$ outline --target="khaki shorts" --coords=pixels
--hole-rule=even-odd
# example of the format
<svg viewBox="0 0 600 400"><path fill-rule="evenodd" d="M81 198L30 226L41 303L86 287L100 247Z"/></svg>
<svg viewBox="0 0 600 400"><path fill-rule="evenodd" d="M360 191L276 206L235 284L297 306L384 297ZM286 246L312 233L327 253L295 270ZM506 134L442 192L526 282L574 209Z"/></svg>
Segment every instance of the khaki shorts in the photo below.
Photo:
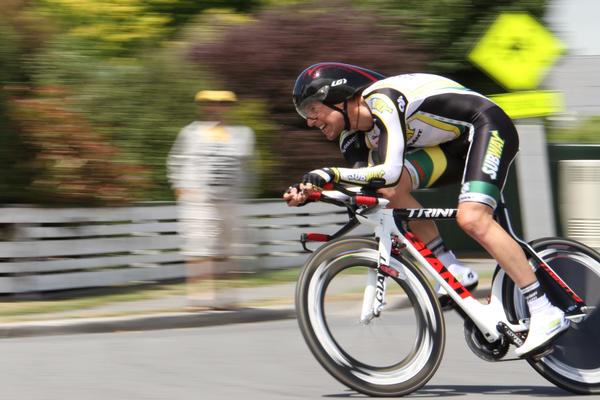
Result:
<svg viewBox="0 0 600 400"><path fill-rule="evenodd" d="M180 233L184 239L184 244L181 250L184 255L191 257L228 257L233 255L233 230L236 219L235 207L232 203L224 201L210 201L197 195L193 196L187 195L178 200L179 210L179 219Z"/></svg>

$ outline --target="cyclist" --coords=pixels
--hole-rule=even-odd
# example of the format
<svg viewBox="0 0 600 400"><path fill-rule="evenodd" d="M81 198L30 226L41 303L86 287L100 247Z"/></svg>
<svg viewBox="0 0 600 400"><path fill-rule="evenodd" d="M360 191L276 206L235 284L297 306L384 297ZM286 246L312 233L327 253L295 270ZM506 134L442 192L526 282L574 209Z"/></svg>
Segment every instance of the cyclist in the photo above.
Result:
<svg viewBox="0 0 600 400"><path fill-rule="evenodd" d="M493 213L506 180L507 172L518 150L519 139L515 126L502 109L486 97L444 77L428 74L404 74L383 79L372 71L352 65L328 62L312 65L301 73L294 84L293 99L297 112L307 120L308 126L319 128L329 141L341 137L341 147L353 147L354 154L368 162L368 166L356 168L327 167L314 170L304 175L300 184L291 187L282 197L292 206L305 204L311 191L317 190L329 181L377 187L394 208L416 208L421 207L411 193L415 189L455 182L462 182L458 203L457 224L492 255L520 288L527 301L531 316L528 336L524 344L516 349L516 355L527 356L548 343L559 333L567 329L569 324L561 310L551 304L539 284L521 248L493 218ZM420 239L427 243L436 240L440 235L432 221L412 221L411 228Z"/></svg>
<svg viewBox="0 0 600 400"><path fill-rule="evenodd" d="M453 252L446 247L434 222L430 221L422 222L414 221L410 223L411 229L426 242L428 247L434 254L469 291L476 288L478 284L477 272L459 262ZM361 132L354 130L344 130L339 137L339 144L340 150L347 163L355 168L366 166L373 163L373 159L378 160L376 145L378 139L377 132ZM362 75L358 77L362 86L365 78L368 82L374 82L385 78L385 76L377 72L354 66ZM383 189L382 194L393 201L390 206L395 208L410 207L417 207L419 203L404 203L401 198L392 199L388 196L389 192ZM450 298L443 287L437 282L436 287L439 300L443 307L450 305ZM329 140L336 140L335 136Z"/></svg>

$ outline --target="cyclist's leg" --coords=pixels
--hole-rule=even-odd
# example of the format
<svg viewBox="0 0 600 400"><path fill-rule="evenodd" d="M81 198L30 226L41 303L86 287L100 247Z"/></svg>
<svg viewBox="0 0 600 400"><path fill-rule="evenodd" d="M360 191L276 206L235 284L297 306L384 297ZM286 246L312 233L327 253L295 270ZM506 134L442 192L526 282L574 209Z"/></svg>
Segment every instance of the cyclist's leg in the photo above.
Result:
<svg viewBox="0 0 600 400"><path fill-rule="evenodd" d="M493 107L482 113L475 126L464 170L462 187L459 202L457 220L459 226L485 248L500 264L517 285L523 287L534 282L536 278L528 264L524 253L520 247L493 218L493 213L506 180L507 172L518 150L518 137L516 129L512 123L498 107Z"/></svg>
<svg viewBox="0 0 600 400"><path fill-rule="evenodd" d="M439 146L414 150L406 155L404 168L399 184L393 188L381 189L382 194L390 201L390 208L418 208L422 207L412 194L413 190L452 183L460 182L461 172L464 167L464 158L455 156L457 146L467 148L467 144L455 143L450 143ZM442 239L434 221L430 220L416 220L409 223L410 228L421 240L427 244L434 254L464 286L471 290L478 285L478 277L475 271L459 262L453 252L447 248ZM437 285L437 292L441 295L446 294L444 289Z"/></svg>
<svg viewBox="0 0 600 400"><path fill-rule="evenodd" d="M458 208L457 222L462 229L480 244L481 244L488 253L497 260L500 265L519 287L524 287L534 282L536 278L528 263L523 250L493 218L493 209L485 204L469 201L460 202Z"/></svg>
<svg viewBox="0 0 600 400"><path fill-rule="evenodd" d="M415 183L415 188L431 188L460 182L464 168L466 149L468 149L468 141L466 137L459 137L458 139L435 146L421 149L407 154L407 169L411 174L411 178ZM467 289L472 290L478 286L478 275L474 270L458 261L453 252L447 248L440 237L428 243L428 247L433 251L436 256ZM441 295L447 294L445 290L438 283L435 290ZM442 301L449 300L441 296Z"/></svg>
<svg viewBox="0 0 600 400"><path fill-rule="evenodd" d="M461 228L485 248L522 290L526 298L532 316L529 335L525 344L517 349L517 354L524 355L546 343L557 334L568 327L568 323L564 318L563 312L551 305L539 285L522 249L512 238L493 218L493 211L505 183L508 170L518 150L518 134L509 117L499 107L493 107L481 113L476 123L465 167L462 190L459 199L457 221Z"/></svg>
<svg viewBox="0 0 600 400"><path fill-rule="evenodd" d="M379 191L386 199L390 201L389 208L420 208L423 206L412 196L413 184L410 175L405 166L401 175L399 183L394 187L380 189ZM416 234L423 242L428 243L439 237L439 231L434 221L430 220L415 220L409 222L409 226L412 232Z"/></svg>

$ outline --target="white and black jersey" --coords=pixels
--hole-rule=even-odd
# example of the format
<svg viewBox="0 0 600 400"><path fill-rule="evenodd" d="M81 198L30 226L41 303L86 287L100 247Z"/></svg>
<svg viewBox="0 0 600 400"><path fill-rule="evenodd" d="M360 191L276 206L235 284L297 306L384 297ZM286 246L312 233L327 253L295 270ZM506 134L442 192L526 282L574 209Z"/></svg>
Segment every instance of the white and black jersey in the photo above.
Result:
<svg viewBox="0 0 600 400"><path fill-rule="evenodd" d="M404 166L410 172L414 188L426 187L453 182L463 182L463 192L460 201L479 201L494 207L504 184L508 168L518 149L518 136L510 118L493 102L484 96L468 89L456 82L440 76L428 74L406 74L383 79L367 87L362 94L373 116L373 129L368 132L344 132L340 138L340 147L346 159L358 160L369 165L358 168L333 168L336 181L364 185L374 179L382 180L387 187L397 184Z"/></svg>

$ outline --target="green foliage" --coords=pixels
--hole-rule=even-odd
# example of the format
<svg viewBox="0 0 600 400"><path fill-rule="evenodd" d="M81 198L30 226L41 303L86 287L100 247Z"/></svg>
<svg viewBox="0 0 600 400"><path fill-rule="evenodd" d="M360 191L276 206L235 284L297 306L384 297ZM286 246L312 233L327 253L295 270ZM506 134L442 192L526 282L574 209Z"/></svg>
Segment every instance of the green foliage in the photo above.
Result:
<svg viewBox="0 0 600 400"><path fill-rule="evenodd" d="M219 42L233 29L238 26L242 26L256 21L251 15L245 14L233 13L232 10L225 8L215 8L207 10L203 13L195 17L189 24L182 28L178 37L178 41L182 46L186 52L190 52L190 48L199 44L210 44Z"/></svg>
<svg viewBox="0 0 600 400"><path fill-rule="evenodd" d="M91 49L87 49L84 42L76 38L58 37L50 41L36 54L31 56L28 64L34 83L41 86L63 86L76 88L89 82L93 82L97 77L102 65L108 62L102 55Z"/></svg>
<svg viewBox="0 0 600 400"><path fill-rule="evenodd" d="M137 199L140 192L147 184L143 170L118 159L119 151L104 140L87 122L80 114L68 109L69 100L62 89L48 88L27 96L12 99L13 114L18 121L21 137L35 152L31 165L33 170L32 181L22 190L34 198L43 199L42 203L109 204L126 202Z"/></svg>
<svg viewBox="0 0 600 400"><path fill-rule="evenodd" d="M187 0L38 0L37 5L32 7L35 11L48 15L58 22L61 32L61 37L71 43L75 40L83 44L83 48L109 56L131 56L141 49L159 46L162 41L171 37L177 32L178 28L198 15L215 8L225 8L238 12L249 12L259 6L260 0L209 0L205 1Z"/></svg>
<svg viewBox="0 0 600 400"><path fill-rule="evenodd" d="M521 11L528 12L540 19L543 15L548 0L506 0L498 1L476 0L371 0L367 2L354 1L363 7L379 13L387 25L394 26L403 31L411 41L415 41L425 49L432 56L428 71L444 74L453 77L462 83L481 91L497 92L501 89L477 68L467 61L466 57L499 13L507 11Z"/></svg>
<svg viewBox="0 0 600 400"><path fill-rule="evenodd" d="M76 113L81 119L80 123L86 124L109 145L120 149L114 155L113 162L137 168L149 182L142 188L144 200L172 200L172 194L166 179L165 159L179 130L197 117L193 98L197 90L208 88L221 88L220 84L199 68L191 66L186 60L181 42L166 43L162 49L155 49L152 54L144 52L136 57L108 57L106 52L86 46L86 39L73 35L55 36L29 63L35 85L41 87L51 86L66 89L68 111ZM249 125L256 131L258 148L261 155L255 166L259 172L268 172L273 162L265 145L274 129L263 115L264 105L258 101L242 102L239 112L244 124ZM247 20L242 16L228 12L209 12L210 23L202 24L201 29L187 32L187 36L203 37L207 41L215 40L221 30ZM132 195L132 200L140 198Z"/></svg>
<svg viewBox="0 0 600 400"><path fill-rule="evenodd" d="M14 81L19 74L19 60L21 52L19 44L19 37L10 24L4 18L0 17L0 38L3 38L0 41L0 82L9 82Z"/></svg>
<svg viewBox="0 0 600 400"><path fill-rule="evenodd" d="M144 167L150 171L151 186L146 191L146 200L163 200L172 198L166 179L165 159L179 129L195 118L194 94L203 84L199 74L180 61L173 52L166 51L158 55L141 59L137 62L110 62L96 63L91 78L87 80L85 85L76 88L75 98L79 109L86 115L96 129L103 134L107 141L117 146L127 162Z"/></svg>
<svg viewBox="0 0 600 400"><path fill-rule="evenodd" d="M0 68L0 167L2 171L0 178L0 201L5 203L18 202L24 198L23 188L28 186L31 178L31 171L27 163L33 158L32 151L23 140L11 110L11 100L23 86L21 83L24 79L21 58L22 50L21 37L8 19L0 16Z"/></svg>
<svg viewBox="0 0 600 400"><path fill-rule="evenodd" d="M248 13L253 11L261 5L262 0L205 0L201 1L193 0L148 0L146 3L149 10L164 15L168 15L171 21L168 26L178 27L193 20L198 15L203 14L212 9L228 9L237 14L242 13Z"/></svg>
<svg viewBox="0 0 600 400"><path fill-rule="evenodd" d="M186 63L177 46L165 49L152 56L141 57L137 59L108 59L79 53L57 46L39 58L35 74L36 80L40 85L54 82L73 91L71 107L75 107L109 143L120 149L119 161L145 168L151 183L144 190L146 200L172 200L172 194L166 178L165 160L179 130L193 120L203 116L197 115L193 97L198 90L208 88L219 88L220 84L206 74ZM257 100L248 100L241 103L236 111L235 122L250 126L255 131L258 152L260 156L255 162L256 176L271 171L274 161L269 152L268 145L276 129L267 117L265 104ZM255 191L260 192L260 188L252 187Z"/></svg>
<svg viewBox="0 0 600 400"><path fill-rule="evenodd" d="M169 25L171 18L167 15L157 13L150 10L144 0L39 0L39 4L36 9L51 16L57 20L63 32L60 37L68 39L76 39L84 43L86 47L110 56L129 54L140 47L158 43L163 38L170 33Z"/></svg>
<svg viewBox="0 0 600 400"><path fill-rule="evenodd" d="M593 144L600 144L600 116L593 116L582 121L573 127L550 127L548 131L547 138L549 142L562 143Z"/></svg>
<svg viewBox="0 0 600 400"><path fill-rule="evenodd" d="M241 102L239 106L233 111L232 123L250 127L254 131L255 137L255 153L251 163L251 174L248 175L254 180L248 184L248 194L255 197L263 197L269 194L275 173L280 166L280 161L277 156L273 151L272 144L277 138L277 125L270 119L269 106L265 101L249 99Z"/></svg>
<svg viewBox="0 0 600 400"><path fill-rule="evenodd" d="M275 160L264 162L267 166L275 162L278 168L272 168L267 181L263 181L262 193L277 196L307 171L322 166L324 161L339 163L339 152L335 144L327 142L319 132L310 133L306 131L306 123L296 113L292 103L291 95L296 77L303 69L314 63L322 61L337 61L366 66L386 74L419 71L425 64L426 55L416 46L404 40L401 32L379 24L383 20L370 12L361 12L351 7L347 1L338 1L324 4L312 3L273 8L257 14L252 22L231 26L211 38L195 36L190 39L190 59L198 65L210 70L225 84L227 89L233 90L244 99L260 99L266 106L265 112L257 115L253 120L268 119L278 124L279 128L278 134L269 141L267 153L264 146L258 147L262 154L274 154Z"/></svg>
<svg viewBox="0 0 600 400"><path fill-rule="evenodd" d="M0 99L0 165L5 172L0 180L1 201L89 201L106 200L107 179L116 180L119 199L169 200L173 198L166 180L165 158L179 130L198 116L192 99L197 89L234 89L242 100L235 111L235 122L250 126L255 131L257 153L254 166L255 195L273 195L307 170L339 155L335 145L325 143L318 132L306 133L303 121L295 115L290 98L292 82L302 68L317 61L330 60L361 64L388 74L418 71L442 73L483 92L499 92L500 88L464 58L499 12L511 10L528 11L540 19L547 0L504 0L493 2L481 0L342 0L326 2L300 0L5 0L0 20L0 79L3 83ZM552 139L567 137L595 143L594 120L570 131L551 132ZM77 182L80 197L73 197L64 190ZM103 148L104 163L94 159L94 148ZM65 162L55 160L58 154L67 154ZM87 187L82 177L93 183ZM286 176L274 175L283 170Z"/></svg>

